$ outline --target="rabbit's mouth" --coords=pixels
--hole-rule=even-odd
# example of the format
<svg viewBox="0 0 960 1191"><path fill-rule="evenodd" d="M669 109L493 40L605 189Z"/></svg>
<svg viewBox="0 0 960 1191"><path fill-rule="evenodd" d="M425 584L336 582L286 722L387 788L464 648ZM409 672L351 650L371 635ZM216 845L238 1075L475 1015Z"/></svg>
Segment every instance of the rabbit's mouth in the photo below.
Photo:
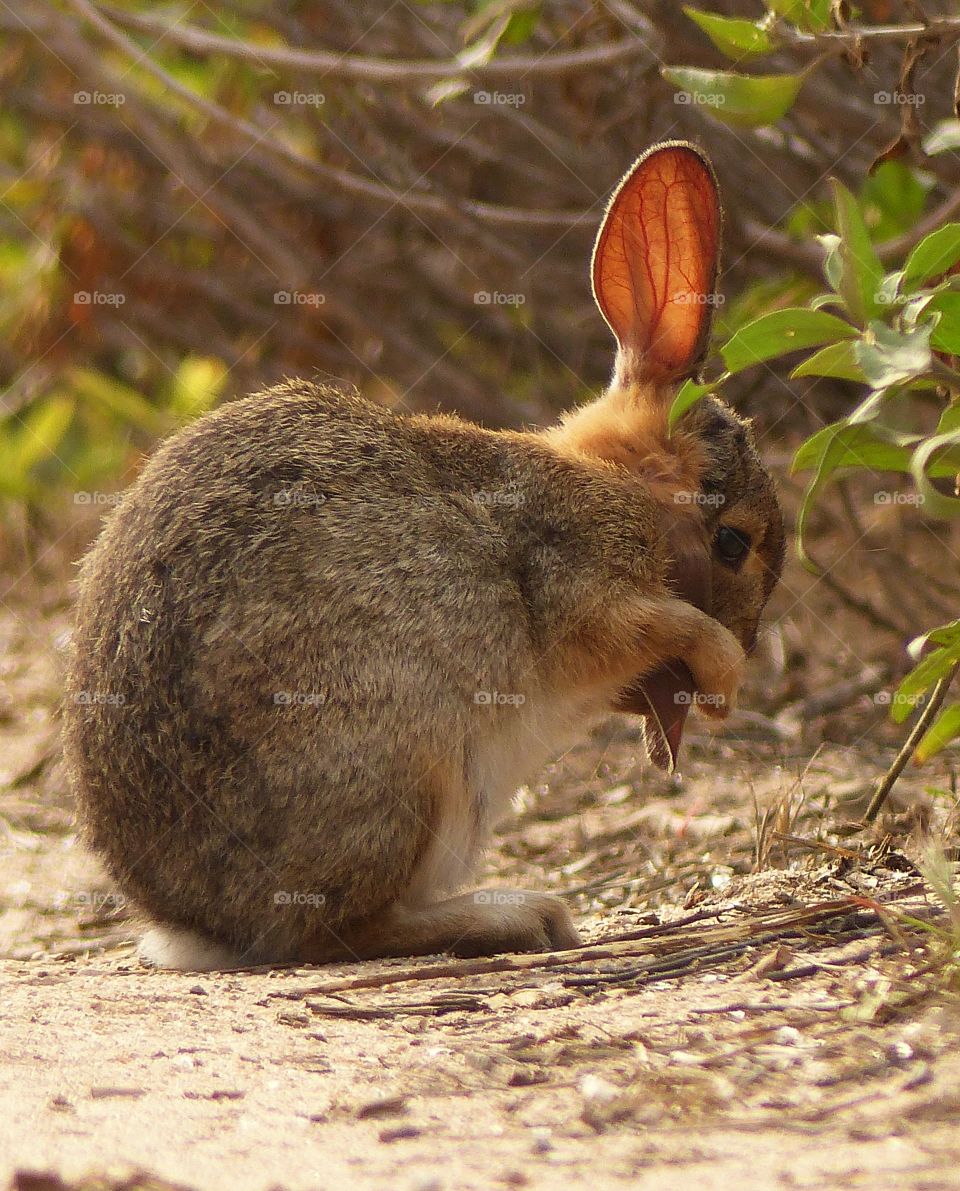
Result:
<svg viewBox="0 0 960 1191"><path fill-rule="evenodd" d="M644 741L650 761L669 774L675 770L686 718L695 698L695 686L693 676L685 663L677 659L669 661L625 690L616 703L616 710L637 714L643 717Z"/></svg>

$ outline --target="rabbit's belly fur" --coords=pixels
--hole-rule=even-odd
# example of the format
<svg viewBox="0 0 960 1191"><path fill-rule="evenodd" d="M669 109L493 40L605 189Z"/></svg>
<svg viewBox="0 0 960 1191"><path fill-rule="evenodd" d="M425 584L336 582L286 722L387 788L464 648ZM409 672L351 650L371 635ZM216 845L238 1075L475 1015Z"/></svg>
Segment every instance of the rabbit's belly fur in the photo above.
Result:
<svg viewBox="0 0 960 1191"><path fill-rule="evenodd" d="M548 762L569 748L591 725L608 713L613 693L606 691L588 696L569 697L559 694L545 694L511 710L495 734L479 732L468 762L465 796L450 801L411 883L405 900L412 904L425 903L461 887L473 878L477 863L494 827L508 815L520 786Z"/></svg>

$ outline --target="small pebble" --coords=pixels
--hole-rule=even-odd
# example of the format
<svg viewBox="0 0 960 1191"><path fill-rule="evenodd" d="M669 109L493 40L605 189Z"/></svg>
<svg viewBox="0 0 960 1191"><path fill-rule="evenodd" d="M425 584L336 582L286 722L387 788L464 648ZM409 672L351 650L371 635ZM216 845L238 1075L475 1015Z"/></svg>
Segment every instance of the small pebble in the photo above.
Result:
<svg viewBox="0 0 960 1191"><path fill-rule="evenodd" d="M421 1136L422 1130L412 1125L402 1125L382 1130L379 1134L379 1140L384 1143L391 1143L398 1140L415 1138Z"/></svg>
<svg viewBox="0 0 960 1191"><path fill-rule="evenodd" d="M888 1058L893 1062L901 1063L906 1062L914 1057L914 1049L906 1042L901 1040L891 1043L887 1050Z"/></svg>
<svg viewBox="0 0 960 1191"><path fill-rule="evenodd" d="M398 1095L384 1097L367 1102L359 1106L356 1111L356 1118L361 1119L377 1118L399 1114L405 1111L407 1102L406 1097Z"/></svg>

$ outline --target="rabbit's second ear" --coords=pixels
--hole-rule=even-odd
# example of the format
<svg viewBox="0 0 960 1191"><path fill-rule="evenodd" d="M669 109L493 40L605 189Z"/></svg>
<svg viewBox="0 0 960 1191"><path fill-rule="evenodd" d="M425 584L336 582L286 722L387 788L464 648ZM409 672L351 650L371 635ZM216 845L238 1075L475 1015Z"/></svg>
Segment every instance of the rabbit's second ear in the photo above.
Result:
<svg viewBox="0 0 960 1191"><path fill-rule="evenodd" d="M695 683L687 666L678 659L672 659L633 683L621 693L616 705L617 710L644 716L644 736L650 760L669 773L675 769L687 714L694 701ZM667 581L673 593L710 615L713 607L711 555L709 544L698 520L674 517L673 524L666 527L672 559ZM664 519L669 523L669 513Z"/></svg>
<svg viewBox="0 0 960 1191"><path fill-rule="evenodd" d="M594 298L619 343L615 379L623 385L636 382L660 385L682 379L693 373L707 349L718 265L721 215L716 181L709 161L692 144L668 141L651 149L633 165L614 193L598 235L592 261Z"/></svg>

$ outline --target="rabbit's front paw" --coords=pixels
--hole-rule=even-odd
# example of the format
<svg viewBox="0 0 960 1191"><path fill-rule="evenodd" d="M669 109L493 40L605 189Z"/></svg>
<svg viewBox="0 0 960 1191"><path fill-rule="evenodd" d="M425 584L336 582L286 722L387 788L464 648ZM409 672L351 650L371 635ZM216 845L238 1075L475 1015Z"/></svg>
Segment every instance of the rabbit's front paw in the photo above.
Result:
<svg viewBox="0 0 960 1191"><path fill-rule="evenodd" d="M725 718L735 706L739 689L742 683L746 658L743 648L730 631L716 620L708 619L704 631L685 660L694 678L696 686L696 706L703 714L720 719Z"/></svg>

